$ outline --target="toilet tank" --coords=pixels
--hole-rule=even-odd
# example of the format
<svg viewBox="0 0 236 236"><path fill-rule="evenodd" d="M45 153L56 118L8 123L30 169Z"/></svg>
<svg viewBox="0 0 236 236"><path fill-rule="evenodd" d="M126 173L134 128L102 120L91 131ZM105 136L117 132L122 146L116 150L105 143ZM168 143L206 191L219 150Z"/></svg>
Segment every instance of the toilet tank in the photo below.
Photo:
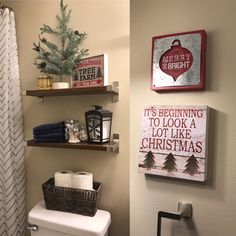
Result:
<svg viewBox="0 0 236 236"><path fill-rule="evenodd" d="M38 230L34 231L30 231L32 236L108 236L108 229L111 222L111 217L109 212L101 210L97 210L97 213L93 217L70 213L51 210L46 209L44 201L40 201L29 213L28 218L29 223L38 227Z"/></svg>

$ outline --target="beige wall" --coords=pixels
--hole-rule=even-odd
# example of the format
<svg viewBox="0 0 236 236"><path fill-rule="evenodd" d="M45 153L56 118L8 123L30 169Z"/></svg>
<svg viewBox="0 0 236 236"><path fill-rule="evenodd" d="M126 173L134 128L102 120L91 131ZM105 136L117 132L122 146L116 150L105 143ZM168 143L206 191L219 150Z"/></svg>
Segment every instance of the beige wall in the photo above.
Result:
<svg viewBox="0 0 236 236"><path fill-rule="evenodd" d="M234 0L221 1L217 0L194 1L182 0L177 1L163 0L131 0L131 91L130 129L131 139L130 192L131 236L156 236L157 214L158 210L176 211L177 202L183 200L193 203L193 220L188 222L178 222L163 220L162 236L235 236L236 228L235 220L236 212L236 173L235 168L236 164L235 149L236 137L235 133L236 127L236 95L235 91L236 85L235 75L236 33L235 27L236 17L235 11L236 5ZM141 108L145 105L153 104L207 105L212 108L210 116L209 159L209 178L205 184L147 176L138 172L138 166ZM150 90L151 46L151 40L153 36L194 30L205 29L208 35L207 48L207 74L206 78L207 86L206 91L202 92L157 93Z"/></svg>
<svg viewBox="0 0 236 236"><path fill-rule="evenodd" d="M42 197L41 184L54 174L55 171L61 169L84 170L93 172L95 180L102 182L102 187L100 204L100 208L111 212L112 218L112 224L110 230L110 236L125 236L129 235L129 108L129 1L103 0L90 1L84 0L77 1L65 0L72 12L71 25L74 30L86 31L88 34L88 38L84 43L84 47L90 49L90 55L96 55L104 53L108 53L109 57L109 81L120 81L120 101L112 104L110 96L95 95L91 96L55 97L45 99L45 104L39 104L38 98L28 97L23 97L25 139L32 139L32 128L39 124L53 122L68 119L78 119L84 122L84 112L90 109L90 104L102 104L104 108L112 111L114 116L112 131L120 134L120 152L117 154L95 151L91 151L45 148L34 148L30 147L26 148L26 196L27 210L30 210ZM40 74L33 64L34 59L36 55L32 48L32 43L38 41L39 28L45 23L51 26L55 25L55 17L59 7L59 1L4 1L4 3L13 8L16 16L17 36L19 51L20 72L22 85L22 89L32 89L36 88L36 78Z"/></svg>
<svg viewBox="0 0 236 236"><path fill-rule="evenodd" d="M93 172L96 180L103 183L100 208L109 210L112 214L111 236L128 236L129 220L129 127L131 144L130 157L130 208L131 212L130 221L130 236L156 236L156 226L157 212L161 210L176 211L176 203L181 200L192 202L194 210L193 220L189 222L176 222L164 220L162 235L171 236L234 236L236 228L235 223L236 206L235 202L236 192L236 164L234 152L236 120L234 65L236 34L234 23L236 21L235 10L236 5L233 0L219 1L192 1L182 0L178 1L162 0L131 0L131 89L129 90L129 18L128 1L107 0L101 1L72 1L66 0L72 10L72 26L88 33L88 39L84 45L89 48L91 55L105 52L109 54L110 62L110 81L120 80L120 102L112 104L108 96L78 96L63 98L52 98L46 99L45 104L41 105L36 98L23 97L25 134L27 139L31 138L31 128L38 124L73 118L83 119L83 113L95 102L114 112L113 132L119 132L121 137L120 154L116 154L93 151L71 150L40 148L26 148L27 210L31 209L42 197L41 184L57 170L63 168L88 170ZM137 172L140 129L140 116L142 106L149 104L180 104L207 105L211 107L209 147L209 178L205 184L147 176ZM207 60L207 87L205 92L157 93L149 90L151 59L151 36L194 30L205 29L208 35ZM58 4L54 1L3 1L15 10L16 18L22 89L36 88L36 78L39 73L32 64L35 56L32 47L32 42L37 40L39 29L43 23L54 25ZM129 115L129 91L131 97L130 106L130 127L128 123Z"/></svg>

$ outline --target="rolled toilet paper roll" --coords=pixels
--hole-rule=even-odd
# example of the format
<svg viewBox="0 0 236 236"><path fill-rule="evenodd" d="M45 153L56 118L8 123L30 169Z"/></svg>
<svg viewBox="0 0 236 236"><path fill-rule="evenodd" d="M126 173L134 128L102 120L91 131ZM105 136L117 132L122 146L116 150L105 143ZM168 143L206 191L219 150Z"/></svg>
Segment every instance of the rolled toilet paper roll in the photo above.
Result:
<svg viewBox="0 0 236 236"><path fill-rule="evenodd" d="M73 188L80 189L94 190L93 189L93 174L89 172L81 171L77 171L79 172L74 172L72 176L72 184Z"/></svg>
<svg viewBox="0 0 236 236"><path fill-rule="evenodd" d="M73 171L69 170L63 170L55 172L55 176L54 174L55 180L55 186L60 187L72 187L72 179Z"/></svg>

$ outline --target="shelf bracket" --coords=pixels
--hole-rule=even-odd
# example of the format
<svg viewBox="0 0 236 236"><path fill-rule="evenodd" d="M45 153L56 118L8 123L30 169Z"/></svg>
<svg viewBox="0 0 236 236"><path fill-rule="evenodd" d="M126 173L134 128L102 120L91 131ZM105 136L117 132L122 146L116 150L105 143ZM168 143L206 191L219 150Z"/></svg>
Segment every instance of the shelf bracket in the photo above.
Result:
<svg viewBox="0 0 236 236"><path fill-rule="evenodd" d="M113 94L112 97L112 102L116 103L117 102L119 101L119 95L117 94Z"/></svg>
<svg viewBox="0 0 236 236"><path fill-rule="evenodd" d="M24 141L24 148L28 147L27 146L27 141Z"/></svg>
<svg viewBox="0 0 236 236"><path fill-rule="evenodd" d="M116 91L116 94L113 94L112 101L114 102L118 102L119 100L119 81L114 81L112 84L112 89L115 93Z"/></svg>
<svg viewBox="0 0 236 236"><path fill-rule="evenodd" d="M107 91L113 92L112 95L112 102L114 102L114 103L119 101L119 81L113 81L112 84L107 86Z"/></svg>
<svg viewBox="0 0 236 236"><path fill-rule="evenodd" d="M111 141L108 147L107 146L107 151L110 152L119 153L119 134L115 133L114 133Z"/></svg>
<svg viewBox="0 0 236 236"><path fill-rule="evenodd" d="M44 104L44 97L39 96L38 99L39 97L39 102L40 104Z"/></svg>
<svg viewBox="0 0 236 236"><path fill-rule="evenodd" d="M26 96L26 90L22 90L22 96Z"/></svg>
<svg viewBox="0 0 236 236"><path fill-rule="evenodd" d="M44 97L42 96L38 96L39 100L39 103L42 104L44 103ZM21 92L22 96L27 96L27 94L26 90L22 90L22 94Z"/></svg>
<svg viewBox="0 0 236 236"><path fill-rule="evenodd" d="M113 94L112 97L112 102L119 102L119 95L117 94Z"/></svg>

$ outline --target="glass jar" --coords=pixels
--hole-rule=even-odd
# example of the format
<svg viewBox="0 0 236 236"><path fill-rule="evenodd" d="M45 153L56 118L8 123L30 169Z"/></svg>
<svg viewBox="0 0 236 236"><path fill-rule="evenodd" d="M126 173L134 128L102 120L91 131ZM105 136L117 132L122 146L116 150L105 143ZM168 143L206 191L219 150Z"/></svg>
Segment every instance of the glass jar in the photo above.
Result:
<svg viewBox="0 0 236 236"><path fill-rule="evenodd" d="M78 143L80 142L79 135L79 121L77 120L68 120L66 121L65 122L66 130L65 134L66 138L69 143Z"/></svg>
<svg viewBox="0 0 236 236"><path fill-rule="evenodd" d="M38 89L52 89L52 85L53 79L51 76L45 75L43 76L39 76L37 80L37 85Z"/></svg>

